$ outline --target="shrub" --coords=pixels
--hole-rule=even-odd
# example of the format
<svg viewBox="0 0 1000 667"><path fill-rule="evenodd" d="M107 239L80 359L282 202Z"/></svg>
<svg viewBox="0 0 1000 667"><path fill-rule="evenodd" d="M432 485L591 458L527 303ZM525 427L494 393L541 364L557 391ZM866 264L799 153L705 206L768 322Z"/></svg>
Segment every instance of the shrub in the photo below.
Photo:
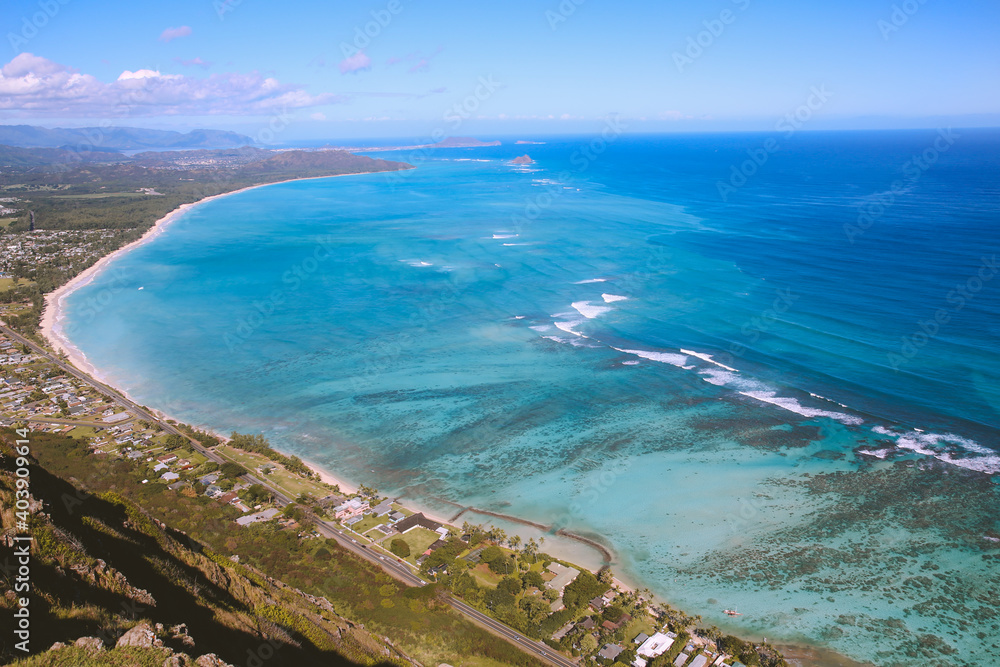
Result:
<svg viewBox="0 0 1000 667"><path fill-rule="evenodd" d="M222 476L226 478L232 479L240 477L244 475L248 472L243 466L233 462L226 462L221 465L219 470Z"/></svg>
<svg viewBox="0 0 1000 667"><path fill-rule="evenodd" d="M390 551L400 558L405 558L409 556L411 552L409 544L404 540L400 538L392 539L390 546Z"/></svg>
<svg viewBox="0 0 1000 667"><path fill-rule="evenodd" d="M598 580L591 572L584 570L569 584L566 587L563 594L563 600L565 605L570 608L584 605L591 599L603 593L608 588L603 584L601 584Z"/></svg>
<svg viewBox="0 0 1000 667"><path fill-rule="evenodd" d="M529 571L523 574L522 579L525 587L529 587L533 586L540 589L544 586L544 581L540 573L536 571Z"/></svg>
<svg viewBox="0 0 1000 667"><path fill-rule="evenodd" d="M509 593L513 596L518 595L522 590L522 584L520 579L515 577L507 576L502 579L498 584L498 588Z"/></svg>

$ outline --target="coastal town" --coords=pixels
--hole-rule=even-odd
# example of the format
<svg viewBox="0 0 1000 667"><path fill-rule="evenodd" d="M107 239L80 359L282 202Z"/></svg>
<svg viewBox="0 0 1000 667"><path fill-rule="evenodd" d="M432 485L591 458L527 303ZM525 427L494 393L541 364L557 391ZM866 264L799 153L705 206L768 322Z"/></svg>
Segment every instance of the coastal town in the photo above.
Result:
<svg viewBox="0 0 1000 667"><path fill-rule="evenodd" d="M544 538L524 540L493 525L448 525L365 486L351 490L304 467L298 459L274 452L258 435L221 438L146 412L80 372L70 372L60 359L5 327L0 330L0 425L62 435L84 443L90 456L127 463L136 484L149 487L147 492L205 499L222 508L233 524L249 531L270 523L301 541L321 540L334 531L378 562L404 569L424 585L441 584L464 603L502 623L534 644L551 648L555 664L587 664L694 667L760 665L762 656L781 660L770 646L750 644L712 628L696 628L698 620L653 600L647 591L635 591L614 579L608 566L594 572L544 552Z"/></svg>

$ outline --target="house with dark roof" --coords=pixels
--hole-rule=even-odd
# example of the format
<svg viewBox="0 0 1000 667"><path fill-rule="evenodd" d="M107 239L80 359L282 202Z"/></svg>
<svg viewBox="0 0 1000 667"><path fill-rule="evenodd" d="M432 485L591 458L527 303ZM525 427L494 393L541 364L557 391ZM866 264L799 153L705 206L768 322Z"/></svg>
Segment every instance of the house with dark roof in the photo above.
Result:
<svg viewBox="0 0 1000 667"><path fill-rule="evenodd" d="M396 530L402 534L413 528L419 526L435 531L442 527L441 524L426 517L421 513L417 513L397 522L395 525Z"/></svg>

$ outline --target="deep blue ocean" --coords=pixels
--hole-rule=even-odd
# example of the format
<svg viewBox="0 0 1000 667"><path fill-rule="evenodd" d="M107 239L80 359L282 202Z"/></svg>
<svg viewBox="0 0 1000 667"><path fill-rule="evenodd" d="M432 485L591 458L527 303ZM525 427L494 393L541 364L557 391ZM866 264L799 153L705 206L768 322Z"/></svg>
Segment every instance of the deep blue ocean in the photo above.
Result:
<svg viewBox="0 0 1000 667"><path fill-rule="evenodd" d="M817 644L875 664L996 665L1000 635L1000 509L996 476L1000 471L1000 130L619 136L610 126L585 137L520 137L541 143L373 154L412 163L416 170L285 183L247 191L196 207L67 298L63 329L103 376L147 406L216 431L263 432L279 448L448 517L470 506L551 525L545 548L597 565L596 552L553 533L560 527L600 541L613 551L619 572L678 606L746 637ZM721 611L735 605L746 615L732 619ZM490 520L468 511L457 520ZM527 152L534 164L510 163Z"/></svg>

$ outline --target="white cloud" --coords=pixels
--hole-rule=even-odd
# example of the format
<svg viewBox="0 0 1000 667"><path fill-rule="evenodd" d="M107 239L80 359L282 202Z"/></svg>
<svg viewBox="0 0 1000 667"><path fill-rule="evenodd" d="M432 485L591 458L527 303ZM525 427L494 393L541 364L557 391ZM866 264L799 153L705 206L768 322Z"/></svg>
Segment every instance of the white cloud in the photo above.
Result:
<svg viewBox="0 0 1000 667"><path fill-rule="evenodd" d="M205 78L166 74L151 69L124 70L115 82L106 83L93 76L29 53L21 53L0 69L0 111L19 112L21 116L56 115L67 117L108 117L187 114L192 115L258 115L271 113L284 108L302 108L347 101L346 97L327 93L312 95L300 88L254 72L213 74Z"/></svg>
<svg viewBox="0 0 1000 667"><path fill-rule="evenodd" d="M316 112L311 114L310 115L310 119L317 121L324 121L328 119L325 114L321 112Z"/></svg>
<svg viewBox="0 0 1000 667"><path fill-rule="evenodd" d="M188 26L182 26L174 28L167 28L160 35L159 40L168 43L175 39L188 36L192 34L192 29Z"/></svg>
<svg viewBox="0 0 1000 667"><path fill-rule="evenodd" d="M371 70L371 59L362 51L358 51L357 53L341 61L339 65L339 69L342 74L353 73L360 71Z"/></svg>

